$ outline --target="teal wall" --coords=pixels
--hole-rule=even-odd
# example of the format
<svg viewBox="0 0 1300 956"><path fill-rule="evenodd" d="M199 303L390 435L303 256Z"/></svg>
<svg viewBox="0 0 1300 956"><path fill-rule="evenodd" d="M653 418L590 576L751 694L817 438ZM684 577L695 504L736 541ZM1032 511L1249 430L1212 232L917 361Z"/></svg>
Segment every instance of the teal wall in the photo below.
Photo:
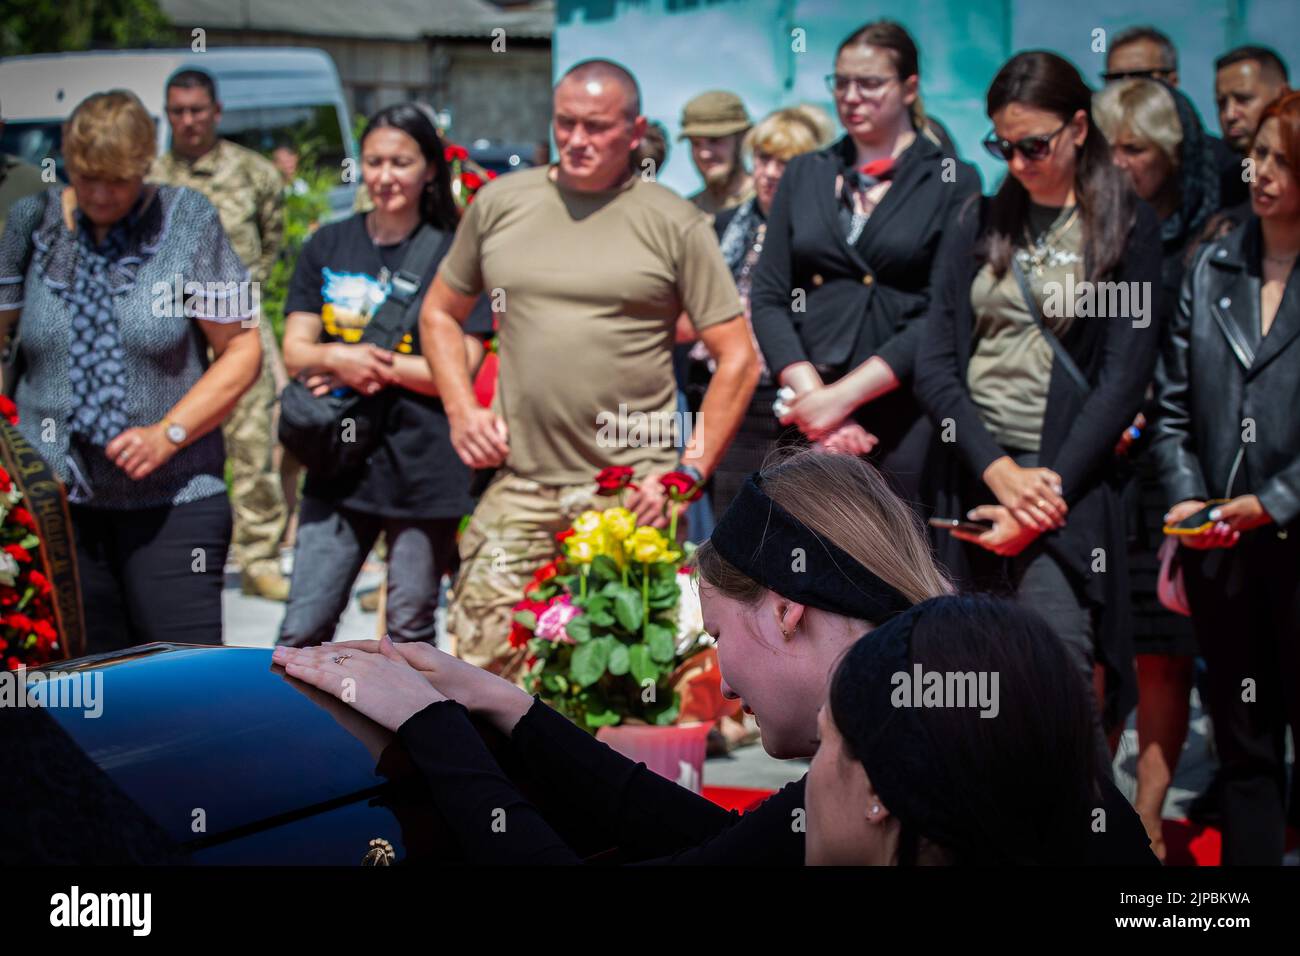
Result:
<svg viewBox="0 0 1300 956"><path fill-rule="evenodd" d="M637 76L643 92L643 112L678 133L681 106L696 93L716 87L739 93L754 118L780 106L809 101L835 113L822 79L831 70L835 48L854 28L871 19L887 16L902 23L916 38L921 51L922 93L926 108L949 128L963 156L979 165L988 191L1003 171L977 144L991 125L984 114L983 95L997 69L1015 49L1050 48L1075 62L1088 82L1098 85L1105 54L1091 52L1093 29L1104 29L1108 36L1137 23L1152 23L1169 34L1179 48L1181 83L1213 133L1218 132L1213 100L1213 58L1232 47L1250 41L1274 47L1291 67L1293 84L1300 84L1300 0L1140 0L1112 0L885 0L871 4L828 0L558 0L552 62L556 76L581 59L600 55L621 62ZM694 192L700 185L684 143L673 142L662 181L681 192ZM804 30L805 52L793 52L792 30Z"/></svg>

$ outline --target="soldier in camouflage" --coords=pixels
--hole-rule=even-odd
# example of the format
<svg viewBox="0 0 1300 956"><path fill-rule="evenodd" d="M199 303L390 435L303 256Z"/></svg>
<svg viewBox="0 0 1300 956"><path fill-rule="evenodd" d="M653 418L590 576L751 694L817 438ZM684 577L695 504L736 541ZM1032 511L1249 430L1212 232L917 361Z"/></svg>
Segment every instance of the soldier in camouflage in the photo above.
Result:
<svg viewBox="0 0 1300 956"><path fill-rule="evenodd" d="M170 77L166 91L166 110L171 129L171 150L157 159L149 177L151 181L189 187L204 194L215 207L233 248L250 271L250 279L261 284L268 278L283 237L282 179L272 163L255 152L215 135L222 111L211 76L198 70L184 70ZM279 549L287 519L284 491L273 462L276 386L281 360L270 324L258 319L264 359L261 377L242 397L222 428L230 470L234 525L232 540L233 557L240 567L243 592L281 601L287 599L289 584L279 568Z"/></svg>

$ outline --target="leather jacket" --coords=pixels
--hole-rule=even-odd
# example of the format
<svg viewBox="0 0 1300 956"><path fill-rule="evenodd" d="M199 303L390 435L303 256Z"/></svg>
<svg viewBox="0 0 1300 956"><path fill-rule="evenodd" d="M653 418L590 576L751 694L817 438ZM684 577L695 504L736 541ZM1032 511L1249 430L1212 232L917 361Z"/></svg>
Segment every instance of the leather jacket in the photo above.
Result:
<svg viewBox="0 0 1300 956"><path fill-rule="evenodd" d="M1243 225L1198 250L1181 289L1178 306L1166 334L1156 372L1156 416L1152 449L1170 505L1187 499L1228 498L1253 492L1281 531L1300 527L1300 270L1292 269L1276 316L1267 336L1261 336L1260 300L1262 243L1259 220L1252 215Z"/></svg>

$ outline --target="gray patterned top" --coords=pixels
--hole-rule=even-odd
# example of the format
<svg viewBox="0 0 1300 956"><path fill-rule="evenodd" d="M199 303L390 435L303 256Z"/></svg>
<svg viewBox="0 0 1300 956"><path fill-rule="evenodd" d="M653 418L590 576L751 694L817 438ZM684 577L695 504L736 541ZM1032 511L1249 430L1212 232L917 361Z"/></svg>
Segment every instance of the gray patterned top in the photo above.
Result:
<svg viewBox="0 0 1300 956"><path fill-rule="evenodd" d="M126 428L157 424L204 373L209 364L207 341L195 319L223 322L245 321L252 313L228 297L249 275L228 242L213 205L197 191L162 185L131 224L111 266L112 315L117 321L126 375ZM63 225L59 187L51 187L45 194L25 198L12 206L0 245L0 310L20 309L16 402L22 434L39 450L64 482L71 480L69 442L76 401L69 373L77 338L65 290L79 281L86 267L86 240ZM134 482L104 456L102 448L78 438L80 490L73 493L89 506L110 509L135 509L185 503L224 493L224 448L217 428L186 447L153 474Z"/></svg>

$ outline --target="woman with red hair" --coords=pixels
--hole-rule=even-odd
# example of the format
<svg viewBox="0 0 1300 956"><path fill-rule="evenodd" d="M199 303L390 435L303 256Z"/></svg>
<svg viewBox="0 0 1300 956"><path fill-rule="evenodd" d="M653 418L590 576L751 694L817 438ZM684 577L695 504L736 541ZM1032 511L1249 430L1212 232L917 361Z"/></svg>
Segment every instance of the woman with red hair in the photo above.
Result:
<svg viewBox="0 0 1300 956"><path fill-rule="evenodd" d="M1224 864L1280 864L1283 855L1286 802L1285 731L1300 732L1300 415L1300 272L1300 92L1278 97L1264 112L1249 153L1253 174L1250 218L1234 231L1202 248L1188 271L1157 369L1158 416L1152 445L1171 506L1165 528L1181 523L1179 556L1196 636L1208 666L1208 701L1224 778ZM1212 504L1203 522L1197 515Z"/></svg>

